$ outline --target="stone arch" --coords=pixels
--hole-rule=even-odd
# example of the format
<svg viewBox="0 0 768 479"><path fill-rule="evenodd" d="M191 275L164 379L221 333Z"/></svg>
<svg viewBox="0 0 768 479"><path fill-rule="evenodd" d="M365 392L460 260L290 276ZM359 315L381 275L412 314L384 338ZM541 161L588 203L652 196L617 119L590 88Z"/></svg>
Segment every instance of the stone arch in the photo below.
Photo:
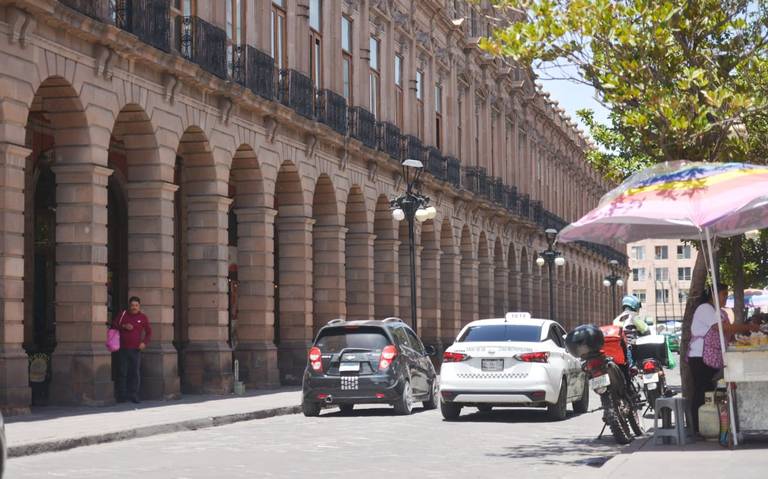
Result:
<svg viewBox="0 0 768 479"><path fill-rule="evenodd" d="M479 315L480 319L493 317L494 291L493 285L494 267L489 251L489 244L485 232L481 231L479 236L478 245L478 269Z"/></svg>
<svg viewBox="0 0 768 479"><path fill-rule="evenodd" d="M278 347L278 361L282 383L291 385L300 384L306 360L306 349L312 338L312 280L313 276L312 231L313 219L307 216L308 208L305 204L301 176L297 167L293 162L284 161L279 169L275 185L274 208L276 210L274 247L275 251L275 341Z"/></svg>
<svg viewBox="0 0 768 479"><path fill-rule="evenodd" d="M336 191L331 178L326 174L320 174L315 187L313 202L313 218L315 222L313 230L313 334L317 333L319 329L331 319L347 317L345 271L345 243L346 229L341 223L340 210L336 195Z"/></svg>
<svg viewBox="0 0 768 479"><path fill-rule="evenodd" d="M461 258L460 269L461 291L461 311L460 326L478 319L478 261L475 255L475 250L472 235L468 225L465 224L461 230L460 249Z"/></svg>
<svg viewBox="0 0 768 479"><path fill-rule="evenodd" d="M494 253L493 257L494 269L494 305L493 312L496 317L503 317L508 310L508 284L509 274L505 262L501 239L497 237L494 243Z"/></svg>
<svg viewBox="0 0 768 479"><path fill-rule="evenodd" d="M381 319L392 316L399 316L400 293L398 284L399 276L399 252L400 244L397 223L392 216L389 201L385 195L380 195L376 201L374 217L374 314L376 318Z"/></svg>
<svg viewBox="0 0 768 479"><path fill-rule="evenodd" d="M461 257L457 250L453 226L449 218L443 218L440 230L440 247L441 251L440 264L440 286L441 332L443 345L450 345L460 330L460 294L461 280L460 275Z"/></svg>
<svg viewBox="0 0 768 479"><path fill-rule="evenodd" d="M422 302L422 317L419 324L421 336L425 343L440 347L441 339L441 293L440 288L441 282L440 273L441 260L440 233L435 220L429 220L421 224L421 282L419 290Z"/></svg>
<svg viewBox="0 0 768 479"><path fill-rule="evenodd" d="M347 231L345 245L346 287L347 317L351 319L372 319L374 315L374 299L373 295L374 281L374 237L371 232L371 226L364 194L361 187L357 185L353 185L349 192L346 205L345 222Z"/></svg>
<svg viewBox="0 0 768 479"><path fill-rule="evenodd" d="M520 295L520 272L518 269L518 258L514 243L510 243L508 248L507 259L508 283L508 309L511 311L519 311L522 309Z"/></svg>

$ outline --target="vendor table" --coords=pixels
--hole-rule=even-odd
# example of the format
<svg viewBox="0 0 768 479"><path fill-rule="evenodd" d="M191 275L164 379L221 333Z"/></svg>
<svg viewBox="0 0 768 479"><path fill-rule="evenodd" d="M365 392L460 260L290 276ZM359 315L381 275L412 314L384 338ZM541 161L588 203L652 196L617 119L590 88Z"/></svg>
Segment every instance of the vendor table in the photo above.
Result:
<svg viewBox="0 0 768 479"><path fill-rule="evenodd" d="M768 346L745 347L741 346L729 346L726 353L725 360L727 366L724 371L724 380L735 384L735 406L737 422L737 430L744 435L755 434L763 435L768 434L768 371Z"/></svg>

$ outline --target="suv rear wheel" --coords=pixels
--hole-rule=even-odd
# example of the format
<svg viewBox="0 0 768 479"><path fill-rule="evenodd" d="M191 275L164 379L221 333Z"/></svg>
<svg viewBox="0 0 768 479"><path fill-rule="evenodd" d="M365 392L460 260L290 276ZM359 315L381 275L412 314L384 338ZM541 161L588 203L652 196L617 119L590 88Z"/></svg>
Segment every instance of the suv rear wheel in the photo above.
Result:
<svg viewBox="0 0 768 479"><path fill-rule="evenodd" d="M410 382L406 381L401 396L394 404L394 408L396 413L402 415L411 415L413 408L413 399L411 387Z"/></svg>
<svg viewBox="0 0 768 479"><path fill-rule="evenodd" d="M427 401L423 401L423 407L428 410L432 410L438 408L439 398L439 382L437 376L433 381L431 390L429 398Z"/></svg>
<svg viewBox="0 0 768 479"><path fill-rule="evenodd" d="M311 402L304 400L302 403L302 408L303 414L307 417L315 417L319 415L322 408L321 403Z"/></svg>

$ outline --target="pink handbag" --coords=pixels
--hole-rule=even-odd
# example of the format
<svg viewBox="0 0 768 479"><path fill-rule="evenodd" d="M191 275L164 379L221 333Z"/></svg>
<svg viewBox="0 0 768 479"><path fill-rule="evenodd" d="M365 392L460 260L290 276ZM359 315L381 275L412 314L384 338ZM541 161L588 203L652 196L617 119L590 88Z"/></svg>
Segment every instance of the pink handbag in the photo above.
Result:
<svg viewBox="0 0 768 479"><path fill-rule="evenodd" d="M719 325L715 324L710 327L703 339L703 349L702 358L705 365L715 369L722 369L724 364L718 326ZM724 320L721 313L721 321L727 320L727 316Z"/></svg>
<svg viewBox="0 0 768 479"><path fill-rule="evenodd" d="M119 329L110 328L107 332L107 336L106 345L107 349L111 352L117 352L120 348L120 333ZM126 312L127 311L123 311L120 318L118 322L118 328L119 327Z"/></svg>

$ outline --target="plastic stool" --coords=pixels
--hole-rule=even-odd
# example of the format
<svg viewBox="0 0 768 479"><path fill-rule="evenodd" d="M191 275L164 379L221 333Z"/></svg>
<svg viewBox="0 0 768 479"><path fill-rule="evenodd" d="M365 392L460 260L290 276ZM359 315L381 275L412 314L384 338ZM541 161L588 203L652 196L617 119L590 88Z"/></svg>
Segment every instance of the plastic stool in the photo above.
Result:
<svg viewBox="0 0 768 479"><path fill-rule="evenodd" d="M654 410L654 443L657 444L667 437L675 439L677 445L682 445L695 442L692 428L693 422L691 412L686 399L681 397L673 397L671 398L661 397L656 399ZM663 424L659 428L658 421L661 417Z"/></svg>

